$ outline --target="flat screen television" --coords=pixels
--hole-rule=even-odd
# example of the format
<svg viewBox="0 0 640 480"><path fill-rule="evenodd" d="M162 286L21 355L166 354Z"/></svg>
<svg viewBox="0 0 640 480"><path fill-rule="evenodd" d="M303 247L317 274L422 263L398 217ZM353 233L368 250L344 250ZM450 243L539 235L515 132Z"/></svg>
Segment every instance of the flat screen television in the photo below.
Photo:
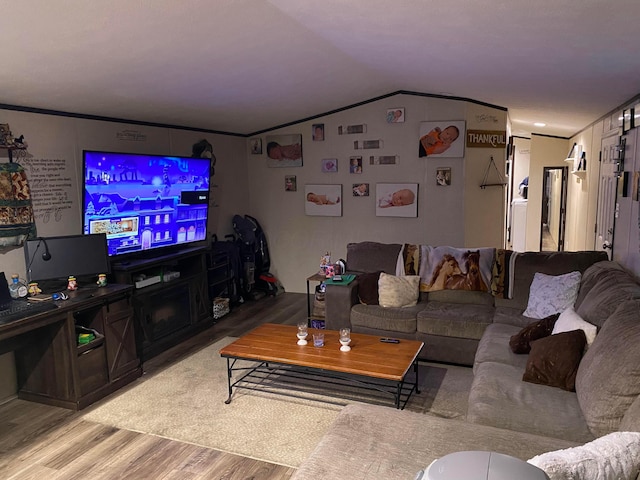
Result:
<svg viewBox="0 0 640 480"><path fill-rule="evenodd" d="M144 254L156 249L206 243L209 206L209 187L211 159L200 158L92 151L84 150L83 155L84 188L83 211L83 228L85 234L106 233L109 257L133 254Z"/></svg>
<svg viewBox="0 0 640 480"><path fill-rule="evenodd" d="M91 283L95 282L98 275L110 273L110 265L105 234L97 234L93 235L78 235L47 237L40 237L24 241L24 255L28 281L61 281L59 285L66 285L65 280L73 274L80 282L84 282L85 277L91 277Z"/></svg>

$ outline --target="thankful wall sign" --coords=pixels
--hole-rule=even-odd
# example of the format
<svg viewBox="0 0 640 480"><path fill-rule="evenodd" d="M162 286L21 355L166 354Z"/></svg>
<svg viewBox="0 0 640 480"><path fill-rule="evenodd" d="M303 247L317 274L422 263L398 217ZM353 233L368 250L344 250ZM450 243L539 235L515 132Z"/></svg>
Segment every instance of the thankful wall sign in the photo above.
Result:
<svg viewBox="0 0 640 480"><path fill-rule="evenodd" d="M506 131L478 130L467 130L466 137L466 147L492 148L506 148Z"/></svg>

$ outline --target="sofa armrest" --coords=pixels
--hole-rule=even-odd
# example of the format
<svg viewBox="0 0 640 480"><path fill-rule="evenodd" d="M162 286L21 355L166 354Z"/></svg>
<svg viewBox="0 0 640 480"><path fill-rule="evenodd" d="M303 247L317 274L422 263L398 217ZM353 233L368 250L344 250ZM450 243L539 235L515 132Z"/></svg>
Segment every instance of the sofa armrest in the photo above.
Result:
<svg viewBox="0 0 640 480"><path fill-rule="evenodd" d="M352 306L358 302L358 280L356 279L346 286L326 284L325 299L325 329L338 330L341 328L351 328L350 315Z"/></svg>

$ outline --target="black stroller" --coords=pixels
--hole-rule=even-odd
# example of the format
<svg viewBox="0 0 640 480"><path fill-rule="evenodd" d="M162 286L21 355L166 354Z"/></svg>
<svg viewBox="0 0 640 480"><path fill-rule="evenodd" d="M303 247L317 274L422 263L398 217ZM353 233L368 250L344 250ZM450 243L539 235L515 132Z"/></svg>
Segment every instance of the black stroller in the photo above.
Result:
<svg viewBox="0 0 640 480"><path fill-rule="evenodd" d="M232 220L234 230L238 237L238 241L240 248L240 254L242 262L243 278L242 291L256 299L260 292L275 296L277 292L277 279L269 272L270 266L270 257L265 235L261 227L256 219L248 215L243 216L239 215L235 215Z"/></svg>

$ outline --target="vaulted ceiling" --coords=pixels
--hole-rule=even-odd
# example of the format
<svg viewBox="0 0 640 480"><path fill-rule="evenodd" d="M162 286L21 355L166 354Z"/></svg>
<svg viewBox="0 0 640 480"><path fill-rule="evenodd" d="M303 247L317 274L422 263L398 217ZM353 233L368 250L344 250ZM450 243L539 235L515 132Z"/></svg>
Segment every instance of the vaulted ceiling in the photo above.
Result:
<svg viewBox="0 0 640 480"><path fill-rule="evenodd" d="M73 0L8 0L0 18L0 103L5 104L246 134L284 124L400 90L468 98L507 108L515 135L544 134L569 137L640 92L640 2L636 0L315 0L121 0L99 1ZM535 121L548 124L543 128L532 126Z"/></svg>

